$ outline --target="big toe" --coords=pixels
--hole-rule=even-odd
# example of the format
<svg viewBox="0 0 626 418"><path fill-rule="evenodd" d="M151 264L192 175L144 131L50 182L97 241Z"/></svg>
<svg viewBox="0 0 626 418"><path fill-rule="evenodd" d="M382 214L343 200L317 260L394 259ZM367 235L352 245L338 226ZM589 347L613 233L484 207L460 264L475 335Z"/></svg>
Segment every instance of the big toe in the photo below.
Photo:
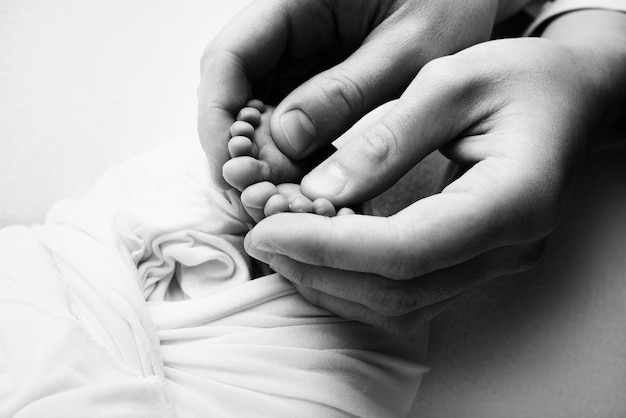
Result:
<svg viewBox="0 0 626 418"><path fill-rule="evenodd" d="M277 187L272 183L263 181L252 185L243 190L241 197L242 204L247 213L253 218L255 222L258 222L266 216L265 209L268 202L274 196L279 196Z"/></svg>
<svg viewBox="0 0 626 418"><path fill-rule="evenodd" d="M222 168L222 174L225 180L233 187L240 191L251 185L265 180L268 178L267 167L263 162L249 156L240 156L227 161Z"/></svg>

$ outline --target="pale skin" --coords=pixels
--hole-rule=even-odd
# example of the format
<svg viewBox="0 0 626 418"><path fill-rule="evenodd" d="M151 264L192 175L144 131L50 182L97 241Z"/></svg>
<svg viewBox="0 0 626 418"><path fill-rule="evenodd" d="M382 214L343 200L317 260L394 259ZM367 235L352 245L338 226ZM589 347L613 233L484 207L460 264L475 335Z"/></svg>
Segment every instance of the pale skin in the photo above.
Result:
<svg viewBox="0 0 626 418"><path fill-rule="evenodd" d="M233 187L240 191L254 184L243 194L245 211L257 221L265 216L264 199L270 196L267 214L293 209L286 207L285 197L293 207L293 189L283 183L296 183L325 156L318 151L374 106L396 96L425 62L434 57L452 52L487 38L494 20L503 18L519 9L528 0L480 0L470 5L460 0L382 0L358 3L343 0L317 1L264 0L253 4L230 24L205 51L202 82L200 89L199 133L211 164L216 184L224 188ZM327 214L334 212L327 200L306 197L298 189L295 211ZM280 102L278 110L257 100L246 103L251 91L258 89L278 98L293 86L298 87ZM339 59L338 64L308 80L312 69ZM307 149L294 148L294 142L310 141L315 136L317 143L305 145ZM350 214L350 209L341 208L338 214ZM258 74L259 80L251 80L251 71ZM262 121L261 133L253 130ZM268 183L280 185L281 193ZM294 109L301 111L300 116L293 117Z"/></svg>
<svg viewBox="0 0 626 418"><path fill-rule="evenodd" d="M241 202L248 215L256 222L268 216L282 212L305 213L312 213L328 217L355 214L351 208L337 209L328 199L322 198L312 200L302 194L299 184L287 182L300 180L304 172L302 165L287 158L276 146L271 136L269 122L274 109L259 100L251 100L240 111L230 129L231 138L228 143L228 150L231 158L223 166L223 178L232 186L241 192ZM273 173L282 173L279 177L271 178L276 184L270 182L265 174L269 172L271 167Z"/></svg>
<svg viewBox="0 0 626 418"><path fill-rule="evenodd" d="M379 0L367 1L335 0L263 0L254 2L225 27L205 50L201 65L201 83L199 89L198 132L209 161L215 183L226 190L232 186L222 177L222 167L230 158L227 144L230 139L230 127L239 112L250 99L259 98L277 107L270 119L271 134L279 150L293 160L305 160L335 139L371 109L400 95L423 65L434 58L456 52L468 46L488 39L494 22L500 16L510 12L521 0ZM271 163L263 174L265 180L276 183L283 174Z"/></svg>
<svg viewBox="0 0 626 418"><path fill-rule="evenodd" d="M388 219L361 215L328 218L311 214L281 213L262 219L246 238L246 250L291 281L305 298L340 315L377 326L391 332L410 334L420 324L436 315L465 290L485 280L532 267L540 255L547 236L556 226L565 198L589 151L604 147L595 140L624 110L626 86L626 16L616 12L588 10L568 14L554 21L544 32L545 39L513 39L483 43L444 58L433 58L416 76L387 115L304 177L301 192L311 199L325 198L337 206L365 200L390 186L407 170L436 148L468 170L439 194L421 200ZM214 119L204 129L218 131L219 110L208 108ZM271 135L283 155L291 155L281 144L281 135ZM229 67L214 62L204 75L219 74L216 69ZM280 103L274 115L295 99L288 97ZM359 107L360 98L355 98L356 115L370 106ZM389 68L376 67L373 71L389 75ZM232 110L235 115L250 96ZM303 154L316 150L314 142ZM350 104L351 96L345 93L342 97ZM315 140L326 141L320 131Z"/></svg>

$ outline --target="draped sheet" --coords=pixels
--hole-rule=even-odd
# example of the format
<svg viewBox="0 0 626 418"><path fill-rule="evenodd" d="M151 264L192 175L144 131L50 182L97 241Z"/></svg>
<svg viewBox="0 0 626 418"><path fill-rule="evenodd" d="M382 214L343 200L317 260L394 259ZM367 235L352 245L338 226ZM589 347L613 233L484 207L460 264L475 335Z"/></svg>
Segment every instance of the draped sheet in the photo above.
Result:
<svg viewBox="0 0 626 418"><path fill-rule="evenodd" d="M0 417L346 417L402 417L408 414L425 370L426 332L411 340L385 334L370 327L334 315L305 301L286 280L275 274L252 278L251 262L243 250L243 237L251 226L241 220L238 197L213 188L204 154L194 140L170 143L110 170L82 197L60 201L49 211L45 224L31 227L15 226L0 230Z"/></svg>

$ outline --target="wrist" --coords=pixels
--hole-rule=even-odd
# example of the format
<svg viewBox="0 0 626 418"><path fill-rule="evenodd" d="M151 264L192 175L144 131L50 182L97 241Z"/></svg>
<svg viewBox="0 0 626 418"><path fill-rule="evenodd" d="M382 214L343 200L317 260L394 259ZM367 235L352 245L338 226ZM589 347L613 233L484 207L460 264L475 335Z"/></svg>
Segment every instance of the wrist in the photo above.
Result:
<svg viewBox="0 0 626 418"><path fill-rule="evenodd" d="M556 41L571 52L575 58L583 84L588 87L589 97L599 118L598 132L593 133L590 146L593 152L619 145L615 142L619 136L608 137L605 133L610 130L614 124L626 116L626 13L604 10L581 10L562 15L551 22L542 33L542 37Z"/></svg>

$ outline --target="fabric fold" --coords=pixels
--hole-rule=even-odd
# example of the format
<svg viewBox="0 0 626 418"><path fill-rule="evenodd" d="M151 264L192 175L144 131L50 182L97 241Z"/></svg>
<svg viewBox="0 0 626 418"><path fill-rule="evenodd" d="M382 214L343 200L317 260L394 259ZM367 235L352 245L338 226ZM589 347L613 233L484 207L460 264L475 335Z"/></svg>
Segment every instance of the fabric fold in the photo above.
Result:
<svg viewBox="0 0 626 418"><path fill-rule="evenodd" d="M48 410L46 416L315 417L403 417L408 414L424 371L427 330L413 340L389 335L365 325L341 318L307 302L277 273L253 279L250 259L243 250L243 237L250 227L242 217L239 199L212 186L204 154L195 141L177 141L113 168L82 198L61 200L50 211L44 225L0 230L0 339L2 370L0 377L0 416L31 417Z"/></svg>

